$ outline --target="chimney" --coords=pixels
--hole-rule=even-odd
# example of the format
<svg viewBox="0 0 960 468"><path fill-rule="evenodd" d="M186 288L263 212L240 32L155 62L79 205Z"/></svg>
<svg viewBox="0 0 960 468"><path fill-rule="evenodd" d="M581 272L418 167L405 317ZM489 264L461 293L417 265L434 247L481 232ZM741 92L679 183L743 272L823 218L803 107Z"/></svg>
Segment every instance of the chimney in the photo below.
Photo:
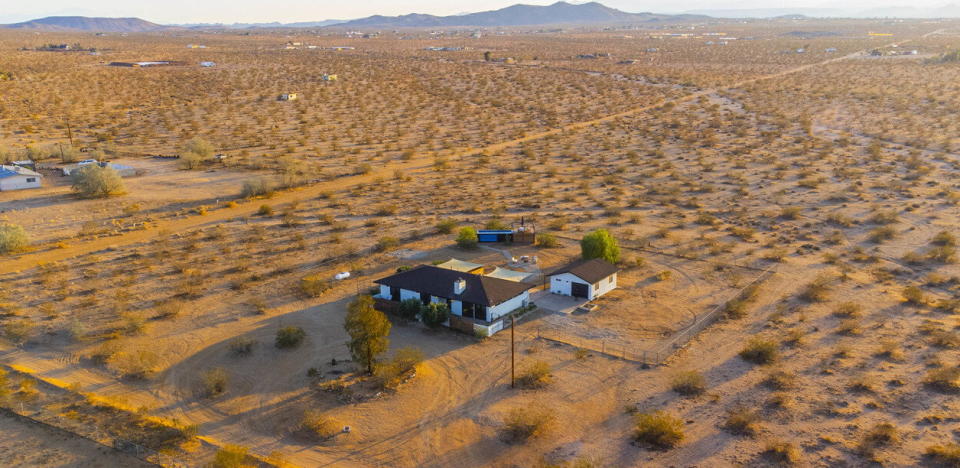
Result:
<svg viewBox="0 0 960 468"><path fill-rule="evenodd" d="M466 287L466 282L463 278L458 278L454 283L454 293L455 295L459 295L463 293L465 291Z"/></svg>

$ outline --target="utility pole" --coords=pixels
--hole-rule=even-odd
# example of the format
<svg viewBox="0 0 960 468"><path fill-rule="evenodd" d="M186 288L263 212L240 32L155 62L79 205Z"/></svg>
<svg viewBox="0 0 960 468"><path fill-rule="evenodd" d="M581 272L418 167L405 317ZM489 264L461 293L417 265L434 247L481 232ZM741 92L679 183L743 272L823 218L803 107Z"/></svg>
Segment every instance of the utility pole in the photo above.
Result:
<svg viewBox="0 0 960 468"><path fill-rule="evenodd" d="M70 142L70 147L72 148L74 147L74 143L73 139L72 130L69 122L66 122L67 131L68 135L68 138Z"/></svg>
<svg viewBox="0 0 960 468"><path fill-rule="evenodd" d="M515 388L515 319L516 319L515 315L511 314L511 388Z"/></svg>

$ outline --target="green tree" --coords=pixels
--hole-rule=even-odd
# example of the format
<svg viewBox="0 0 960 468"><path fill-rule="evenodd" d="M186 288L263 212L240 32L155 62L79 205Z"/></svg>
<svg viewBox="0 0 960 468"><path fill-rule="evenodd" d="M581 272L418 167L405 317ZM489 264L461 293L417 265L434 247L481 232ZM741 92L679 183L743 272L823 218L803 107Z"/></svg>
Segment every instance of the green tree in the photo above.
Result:
<svg viewBox="0 0 960 468"><path fill-rule="evenodd" d="M605 229L599 229L584 236L581 242L582 258L586 260L597 258L603 259L611 263L617 263L620 258L620 250L616 239Z"/></svg>
<svg viewBox="0 0 960 468"><path fill-rule="evenodd" d="M366 367L368 372L372 374L377 357L387 351L389 344L388 338L392 325L386 316L381 312L375 309L372 297L367 294L359 297L349 304L347 315L345 319L344 328L350 336L348 347L354 360L363 363Z"/></svg>
<svg viewBox="0 0 960 468"><path fill-rule="evenodd" d="M468 249L471 248L475 248L478 242L478 238L477 233L475 229L471 227L464 227L460 229L460 230L456 241L459 247Z"/></svg>
<svg viewBox="0 0 960 468"><path fill-rule="evenodd" d="M440 326L445 322L446 322L449 316L449 307L444 303L430 303L430 304L422 308L420 313L422 321L428 326L432 328L436 328Z"/></svg>
<svg viewBox="0 0 960 468"><path fill-rule="evenodd" d="M72 173L73 182L72 189L80 196L84 198L104 198L126 193L125 187L122 179L119 173L111 167L102 167L97 164L89 164L79 168Z"/></svg>
<svg viewBox="0 0 960 468"><path fill-rule="evenodd" d="M22 250L28 246L29 242L29 238L23 227L19 225L6 223L0 224L0 254L14 253Z"/></svg>

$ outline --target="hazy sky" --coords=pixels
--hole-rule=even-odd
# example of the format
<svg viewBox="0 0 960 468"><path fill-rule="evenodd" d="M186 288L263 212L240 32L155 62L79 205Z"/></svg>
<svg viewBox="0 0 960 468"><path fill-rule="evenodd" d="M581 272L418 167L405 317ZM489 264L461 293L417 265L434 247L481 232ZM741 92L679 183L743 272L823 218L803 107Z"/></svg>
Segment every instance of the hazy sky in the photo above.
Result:
<svg viewBox="0 0 960 468"><path fill-rule="evenodd" d="M445 15L501 8L516 3L548 5L556 0L360 0L353 1L335 0L45 0L37 1L15 0L0 0L0 23L14 22L46 16L61 15L106 16L110 17L133 16L160 23L233 22L287 22L332 19L352 19L376 14L393 15L412 13L427 13ZM950 0L845 0L841 2L824 0L600 0L606 5L631 12L651 11L668 13L698 9L783 8L790 7L836 8L841 7L846 9L899 6L931 7L946 4Z"/></svg>

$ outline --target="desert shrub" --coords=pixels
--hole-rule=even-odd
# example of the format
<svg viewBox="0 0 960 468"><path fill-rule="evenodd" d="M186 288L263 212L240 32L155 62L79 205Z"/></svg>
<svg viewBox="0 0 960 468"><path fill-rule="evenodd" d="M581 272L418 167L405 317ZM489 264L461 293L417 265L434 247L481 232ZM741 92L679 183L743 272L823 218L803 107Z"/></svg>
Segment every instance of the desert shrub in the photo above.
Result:
<svg viewBox="0 0 960 468"><path fill-rule="evenodd" d="M388 389L396 389L403 381L414 373L417 365L421 363L424 359L424 354L420 349L413 347L407 347L397 350L393 358L389 361L377 366L375 373L382 387Z"/></svg>
<svg viewBox="0 0 960 468"><path fill-rule="evenodd" d="M460 248L469 249L475 248L478 243L478 236L476 230L471 227L464 227L460 229L456 242Z"/></svg>
<svg viewBox="0 0 960 468"><path fill-rule="evenodd" d="M681 442L684 437L682 420L663 411L657 411L650 413L640 413L636 415L634 436L637 441L659 449L666 449L673 448Z"/></svg>
<svg viewBox="0 0 960 468"><path fill-rule="evenodd" d="M797 379L796 374L780 369L779 370L775 370L769 373L764 380L764 382L768 387L779 390L783 390L795 387Z"/></svg>
<svg viewBox="0 0 960 468"><path fill-rule="evenodd" d="M942 246L949 246L956 247L958 244L957 239L955 235L948 231L942 231L935 235L931 242L932 244Z"/></svg>
<svg viewBox="0 0 960 468"><path fill-rule="evenodd" d="M671 378L671 389L681 395L688 396L694 396L699 395L705 392L707 386L705 377L699 372L691 370L692 371L683 371L676 374Z"/></svg>
<svg viewBox="0 0 960 468"><path fill-rule="evenodd" d="M951 245L941 245L932 247L926 254L927 258L933 261L941 263L956 263L957 259L956 254L956 248Z"/></svg>
<svg viewBox="0 0 960 468"><path fill-rule="evenodd" d="M491 230L507 230L511 228L500 219L495 218L490 220L485 224L484 229Z"/></svg>
<svg viewBox="0 0 960 468"><path fill-rule="evenodd" d="M25 343L32 334L35 328L35 324L30 320L26 318L6 322L3 326L4 335L11 341L18 344Z"/></svg>
<svg viewBox="0 0 960 468"><path fill-rule="evenodd" d="M898 221L898 213L894 210L887 211L879 211L874 214L870 219L870 221L876 224L882 224L882 225L894 223Z"/></svg>
<svg viewBox="0 0 960 468"><path fill-rule="evenodd" d="M192 170L197 169L212 158L215 150L212 144L200 138L194 138L186 143L179 158L178 162L181 168L187 170Z"/></svg>
<svg viewBox="0 0 960 468"><path fill-rule="evenodd" d="M322 440L326 440L331 438L342 432L344 425L336 419L325 415L321 412L317 410L308 410L304 415L300 425L300 429L311 436Z"/></svg>
<svg viewBox="0 0 960 468"><path fill-rule="evenodd" d="M415 298L409 298L400 302L398 310L398 314L403 318L409 320L415 320L420 316L423 305L419 299Z"/></svg>
<svg viewBox="0 0 960 468"><path fill-rule="evenodd" d="M239 445L227 444L217 451L211 464L211 468L243 468L254 465L247 463L249 449Z"/></svg>
<svg viewBox="0 0 960 468"><path fill-rule="evenodd" d="M927 301L923 290L916 286L909 286L904 288L901 294L908 303L915 305L924 305Z"/></svg>
<svg viewBox="0 0 960 468"><path fill-rule="evenodd" d="M826 300L832 288L833 276L825 273L817 276L812 282L805 286L800 297L809 302L822 302Z"/></svg>
<svg viewBox="0 0 960 468"><path fill-rule="evenodd" d="M868 235L869 240L874 243L881 243L887 240L890 240L896 237L897 231L891 226L880 226L870 231Z"/></svg>
<svg viewBox="0 0 960 468"><path fill-rule="evenodd" d="M155 371L160 360L158 355L152 351L146 349L130 350L125 350L121 349L107 359L108 366L120 374L122 377L132 379L146 379L151 377Z"/></svg>
<svg viewBox="0 0 960 468"><path fill-rule="evenodd" d="M235 356L245 356L253 352L253 347L256 345L257 341L251 338L245 337L237 337L230 342L229 345L230 353Z"/></svg>
<svg viewBox="0 0 960 468"><path fill-rule="evenodd" d="M545 387L552 383L553 379L552 372L550 365L544 361L535 361L520 372L516 382L523 388L533 389Z"/></svg>
<svg viewBox="0 0 960 468"><path fill-rule="evenodd" d="M448 234L452 233L454 229L458 226L458 222L453 219L445 219L438 222L435 226L438 233L444 234Z"/></svg>
<svg viewBox="0 0 960 468"><path fill-rule="evenodd" d="M221 395L226 391L228 383L228 376L226 372L223 368L213 368L204 372L201 378L201 388L203 395L209 398L215 397Z"/></svg>
<svg viewBox="0 0 960 468"><path fill-rule="evenodd" d="M376 249L382 252L391 250L396 248L400 243L399 239L395 237L391 236L385 236L378 239L376 245Z"/></svg>
<svg viewBox="0 0 960 468"><path fill-rule="evenodd" d="M905 357L900 341L893 339L889 339L885 340L881 340L880 345L876 353L877 356L896 361L902 361Z"/></svg>
<svg viewBox="0 0 960 468"><path fill-rule="evenodd" d="M540 233L536 235L535 243L538 247L545 248L555 248L560 246L560 242L555 235L548 233Z"/></svg>
<svg viewBox="0 0 960 468"><path fill-rule="evenodd" d="M101 167L97 164L89 164L79 168L72 172L72 188L80 197L87 198L104 198L112 196L121 195L126 192L123 180L118 172L110 167Z"/></svg>
<svg viewBox="0 0 960 468"><path fill-rule="evenodd" d="M258 208L257 214L263 216L271 216L274 212L273 208L270 205L264 204Z"/></svg>
<svg viewBox="0 0 960 468"><path fill-rule="evenodd" d="M605 229L599 229L584 236L581 241L581 255L584 260L599 258L607 261L611 263L617 263L620 259L620 249L617 240Z"/></svg>
<svg viewBox="0 0 960 468"><path fill-rule="evenodd" d="M863 308L861 304L853 302L845 302L840 304L834 309L833 314L839 317L859 317L862 313Z"/></svg>
<svg viewBox="0 0 960 468"><path fill-rule="evenodd" d="M895 444L899 441L899 435L896 426L890 423L885 422L877 424L865 433L858 446L858 450L865 455L870 455L878 448L890 445Z"/></svg>
<svg viewBox="0 0 960 468"><path fill-rule="evenodd" d="M779 345L774 341L770 339L761 337L753 337L748 341L744 347L739 353L740 357L747 361L757 364L770 364L777 360L779 356Z"/></svg>
<svg viewBox="0 0 960 468"><path fill-rule="evenodd" d="M300 282L300 289L306 296L315 298L321 296L332 287L332 281L319 273L303 276Z"/></svg>
<svg viewBox="0 0 960 468"><path fill-rule="evenodd" d="M420 313L420 317L424 324L432 328L436 328L442 325L449 319L449 307L444 303L431 303L421 308Z"/></svg>
<svg viewBox="0 0 960 468"><path fill-rule="evenodd" d="M273 184L265 178L259 178L249 179L244 181L241 190L241 196L244 198L252 198L270 195L274 190Z"/></svg>
<svg viewBox="0 0 960 468"><path fill-rule="evenodd" d="M553 421L555 417L552 411L547 408L542 406L535 405L515 408L509 411L504 420L503 435L503 439L509 442L520 443L539 436L546 432Z"/></svg>
<svg viewBox="0 0 960 468"><path fill-rule="evenodd" d="M734 434L748 436L752 437L758 435L760 428L760 418L759 413L754 409L741 406L728 410L726 418L723 428Z"/></svg>
<svg viewBox="0 0 960 468"><path fill-rule="evenodd" d="M927 447L925 451L925 455L934 461L944 466L953 468L960 467L960 444L954 443L949 443L944 445L935 445Z"/></svg>
<svg viewBox="0 0 960 468"><path fill-rule="evenodd" d="M951 393L960 392L960 368L956 367L935 369L929 372L925 377L924 382L931 387L942 392Z"/></svg>
<svg viewBox="0 0 960 468"><path fill-rule="evenodd" d="M790 206L788 207L784 207L781 209L780 216L781 218L786 219L793 220L798 218L801 212L801 208L794 206Z"/></svg>
<svg viewBox="0 0 960 468"><path fill-rule="evenodd" d="M28 247L30 241L29 237L23 227L19 225L6 223L0 223L0 254L6 254L19 252Z"/></svg>
<svg viewBox="0 0 960 468"><path fill-rule="evenodd" d="M275 345L277 348L284 349L295 348L301 344L306 335L305 331L301 327L293 326L289 326L278 329L275 340Z"/></svg>
<svg viewBox="0 0 960 468"><path fill-rule="evenodd" d="M766 445L762 454L767 459L776 464L783 466L788 466L797 464L800 460L801 453L794 443L783 441L769 441Z"/></svg>

